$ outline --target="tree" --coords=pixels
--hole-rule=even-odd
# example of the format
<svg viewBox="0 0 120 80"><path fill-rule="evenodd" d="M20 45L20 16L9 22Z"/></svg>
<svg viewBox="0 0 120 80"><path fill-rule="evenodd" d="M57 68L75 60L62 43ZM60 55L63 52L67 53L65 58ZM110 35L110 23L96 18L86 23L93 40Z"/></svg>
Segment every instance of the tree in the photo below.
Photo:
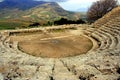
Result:
<svg viewBox="0 0 120 80"><path fill-rule="evenodd" d="M36 22L35 22L31 24L30 23L29 27L40 26L40 23Z"/></svg>
<svg viewBox="0 0 120 80"><path fill-rule="evenodd" d="M110 11L114 8L118 6L118 1L116 0L102 0L94 2L90 8L89 8L87 12L87 16L88 22L92 23L93 22L100 18Z"/></svg>
<svg viewBox="0 0 120 80"><path fill-rule="evenodd" d="M61 18L60 20L54 21L54 24L57 25L70 24L84 24L86 22L82 20L83 19L75 20L69 20L65 18Z"/></svg>

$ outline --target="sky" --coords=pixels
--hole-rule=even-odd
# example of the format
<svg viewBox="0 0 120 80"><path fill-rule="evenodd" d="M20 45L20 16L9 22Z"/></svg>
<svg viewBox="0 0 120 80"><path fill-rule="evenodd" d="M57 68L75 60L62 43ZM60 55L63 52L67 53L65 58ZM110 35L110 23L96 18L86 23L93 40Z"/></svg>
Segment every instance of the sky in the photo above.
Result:
<svg viewBox="0 0 120 80"><path fill-rule="evenodd" d="M75 0L77 1L73 0L69 0L65 2L59 2L59 5L65 9L67 10L79 12L83 12L87 11L87 10L91 5L92 3L97 1L99 0ZM119 2L120 4L120 0L118 0Z"/></svg>
<svg viewBox="0 0 120 80"><path fill-rule="evenodd" d="M98 1L96 0L76 0L78 1L72 0L68 0L70 1L63 2L59 2L59 5L62 7L67 10L74 11L86 11L90 6L93 2Z"/></svg>
<svg viewBox="0 0 120 80"><path fill-rule="evenodd" d="M63 9L71 11L80 12L87 11L87 10L91 5L92 3L98 1L96 0L36 0L39 1L44 1L53 2L57 2ZM120 0L118 0L119 2L120 4ZM1 1L3 0L0 0Z"/></svg>
<svg viewBox="0 0 120 80"><path fill-rule="evenodd" d="M54 3L54 1L58 3L63 9L70 11L80 12L84 12L87 11L87 10L93 2L98 1L96 0L40 0L43 1L53 1Z"/></svg>

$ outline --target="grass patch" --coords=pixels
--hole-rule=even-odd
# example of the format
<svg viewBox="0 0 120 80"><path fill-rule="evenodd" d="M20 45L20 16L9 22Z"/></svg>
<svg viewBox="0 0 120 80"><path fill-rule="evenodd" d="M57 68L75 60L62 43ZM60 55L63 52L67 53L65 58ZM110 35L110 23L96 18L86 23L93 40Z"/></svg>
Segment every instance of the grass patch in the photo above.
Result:
<svg viewBox="0 0 120 80"><path fill-rule="evenodd" d="M24 26L28 26L27 25L21 22L2 22L1 20L0 25L0 30L4 30L9 29L7 30L12 29L23 28L27 28Z"/></svg>

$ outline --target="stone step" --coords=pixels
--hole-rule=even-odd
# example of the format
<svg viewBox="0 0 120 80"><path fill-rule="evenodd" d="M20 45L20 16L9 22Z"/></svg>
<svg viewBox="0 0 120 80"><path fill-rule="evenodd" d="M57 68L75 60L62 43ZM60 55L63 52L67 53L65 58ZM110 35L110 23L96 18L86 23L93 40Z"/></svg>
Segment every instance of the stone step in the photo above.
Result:
<svg viewBox="0 0 120 80"><path fill-rule="evenodd" d="M16 41L14 41L12 45L11 43L12 48L15 52L19 54L20 53L24 53L22 52L18 49L18 42Z"/></svg>
<svg viewBox="0 0 120 80"><path fill-rule="evenodd" d="M110 27L102 27L110 31L115 34L116 33L118 35L120 35L120 31L118 29L114 29Z"/></svg>
<svg viewBox="0 0 120 80"><path fill-rule="evenodd" d="M111 34L112 45L111 43L111 48L115 48L118 42L116 41L119 41L115 38L116 34L111 31L110 31L106 29L104 28L106 27L102 28L101 29L101 30L107 33L109 33L110 36Z"/></svg>
<svg viewBox="0 0 120 80"><path fill-rule="evenodd" d="M101 33L97 31L95 33L100 35L101 38L103 38L102 42L103 40L103 44L104 45L100 46L101 47L97 49L104 50L108 42L108 37L105 35L104 35Z"/></svg>
<svg viewBox="0 0 120 80"><path fill-rule="evenodd" d="M85 30L84 33L88 35L95 31L95 28L89 28Z"/></svg>
<svg viewBox="0 0 120 80"><path fill-rule="evenodd" d="M105 32L107 34L113 39L111 40L115 40L112 38L115 38L117 43L119 43L117 45L119 48L120 44L120 31L117 29L111 29L111 27L103 27L104 30L111 30L109 31L109 33L107 33ZM117 35L115 36L110 35L112 34L108 34L110 33L115 33L112 35ZM106 29L104 29L104 28L105 28ZM101 29L101 31L102 31L102 30Z"/></svg>
<svg viewBox="0 0 120 80"><path fill-rule="evenodd" d="M106 36L99 33L100 32L95 31L94 33L98 35L100 38L101 36L101 44L99 48L97 49L100 49L104 48L107 42L106 39L107 37Z"/></svg>
<svg viewBox="0 0 120 80"><path fill-rule="evenodd" d="M53 77L53 66L49 66L45 65L47 66L39 66L36 70L35 75L29 80L52 80L53 79L52 75Z"/></svg>
<svg viewBox="0 0 120 80"><path fill-rule="evenodd" d="M118 35L116 36L118 40L118 44L117 44L116 48L120 49L120 36Z"/></svg>
<svg viewBox="0 0 120 80"><path fill-rule="evenodd" d="M110 26L106 26L104 27L108 27L114 30L120 30L120 27L116 25L108 25Z"/></svg>
<svg viewBox="0 0 120 80"><path fill-rule="evenodd" d="M99 35L98 35L94 33L93 33L89 36L96 40L99 46L100 47L103 43L102 39L103 40Z"/></svg>
<svg viewBox="0 0 120 80"><path fill-rule="evenodd" d="M99 29L97 31L102 34L106 36L106 46L105 46L101 49L108 49L112 42L111 37L112 36L110 36L106 33L103 31Z"/></svg>
<svg viewBox="0 0 120 80"><path fill-rule="evenodd" d="M67 68L60 60L56 60L54 69L53 73L54 72L53 76L53 80L79 80L79 78L77 78L77 77L74 73L70 72Z"/></svg>

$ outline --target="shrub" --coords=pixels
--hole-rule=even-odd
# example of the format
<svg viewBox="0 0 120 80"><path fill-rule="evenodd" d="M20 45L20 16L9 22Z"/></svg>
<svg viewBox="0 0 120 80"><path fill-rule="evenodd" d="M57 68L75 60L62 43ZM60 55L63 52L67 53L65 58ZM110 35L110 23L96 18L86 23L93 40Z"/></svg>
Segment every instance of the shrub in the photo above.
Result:
<svg viewBox="0 0 120 80"><path fill-rule="evenodd" d="M110 11L114 8L118 6L118 1L116 0L102 0L94 2L90 8L88 9L87 14L87 18L88 22L92 23L93 22L100 18Z"/></svg>
<svg viewBox="0 0 120 80"><path fill-rule="evenodd" d="M36 22L35 22L31 24L30 23L29 27L40 26L40 23Z"/></svg>
<svg viewBox="0 0 120 80"><path fill-rule="evenodd" d="M63 18L59 19L61 20L54 21L54 24L57 25L70 24L84 24L86 22L81 19L74 21L75 20L70 20Z"/></svg>

